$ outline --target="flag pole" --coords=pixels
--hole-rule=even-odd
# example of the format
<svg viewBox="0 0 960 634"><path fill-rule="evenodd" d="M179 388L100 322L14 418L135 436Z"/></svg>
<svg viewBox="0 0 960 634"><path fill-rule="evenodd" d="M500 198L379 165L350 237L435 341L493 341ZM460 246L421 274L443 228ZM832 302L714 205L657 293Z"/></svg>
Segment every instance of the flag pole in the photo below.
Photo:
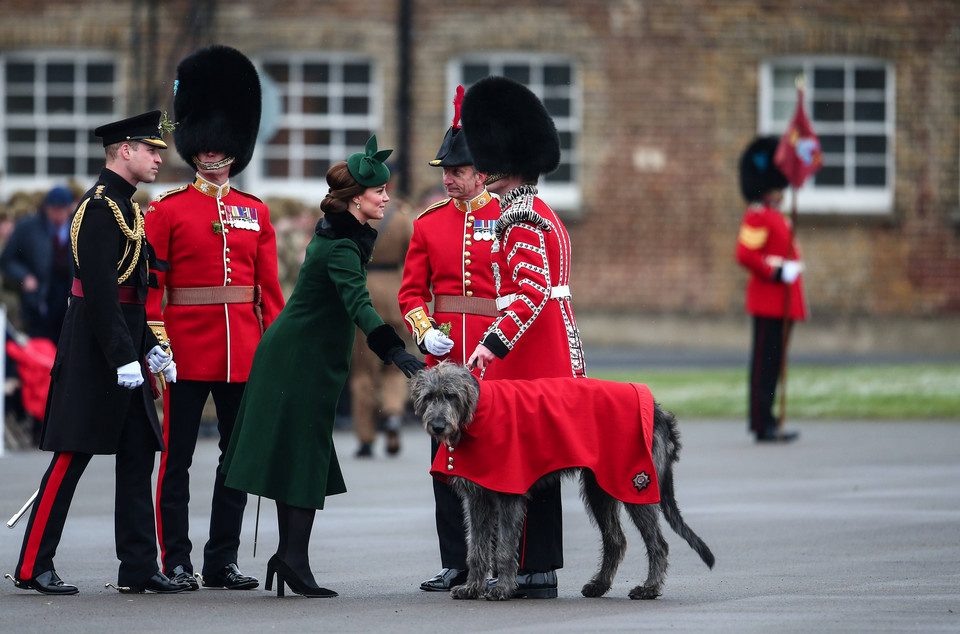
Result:
<svg viewBox="0 0 960 634"><path fill-rule="evenodd" d="M782 349L779 388L780 392L779 414L777 422L777 433L778 437L782 436L786 415L786 406L788 353L791 325L790 315L791 307L791 297L792 293L791 284L786 284L784 300L784 310L782 340ZM797 205L798 187L792 186L790 218L791 220L789 245L792 249L797 229L798 215ZM795 85L798 92L803 92L805 81L802 73L795 78Z"/></svg>

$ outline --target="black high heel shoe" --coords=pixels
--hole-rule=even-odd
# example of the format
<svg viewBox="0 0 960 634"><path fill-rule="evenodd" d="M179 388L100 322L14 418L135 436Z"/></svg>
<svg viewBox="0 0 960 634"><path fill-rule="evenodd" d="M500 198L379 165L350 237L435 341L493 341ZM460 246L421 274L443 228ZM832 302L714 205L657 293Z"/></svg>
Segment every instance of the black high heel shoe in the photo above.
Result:
<svg viewBox="0 0 960 634"><path fill-rule="evenodd" d="M272 590L274 573L277 577L277 597L284 597L284 584L288 585L294 593L311 598L329 598L338 596L338 592L310 584L302 579L284 562L275 554L268 560L265 590Z"/></svg>

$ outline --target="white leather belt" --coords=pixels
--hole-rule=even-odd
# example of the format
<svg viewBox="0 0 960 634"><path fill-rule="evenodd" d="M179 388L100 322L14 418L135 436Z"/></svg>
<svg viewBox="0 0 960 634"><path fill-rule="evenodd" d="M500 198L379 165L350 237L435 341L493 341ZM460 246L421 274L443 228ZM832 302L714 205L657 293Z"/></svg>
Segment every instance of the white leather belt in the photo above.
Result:
<svg viewBox="0 0 960 634"><path fill-rule="evenodd" d="M550 296L551 299L558 299L571 298L571 294L569 285L551 287ZM517 298L518 294L514 293L495 299L498 311L506 308Z"/></svg>

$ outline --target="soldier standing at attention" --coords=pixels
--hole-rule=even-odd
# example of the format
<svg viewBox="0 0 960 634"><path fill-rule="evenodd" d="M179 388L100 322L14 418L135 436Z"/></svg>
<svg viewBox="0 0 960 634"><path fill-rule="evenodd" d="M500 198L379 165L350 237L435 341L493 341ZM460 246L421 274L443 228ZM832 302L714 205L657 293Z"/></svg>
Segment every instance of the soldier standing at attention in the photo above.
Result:
<svg viewBox="0 0 960 634"><path fill-rule="evenodd" d="M267 205L255 197L233 188L230 181L251 161L260 119L260 85L255 67L242 53L226 46L211 46L186 57L178 66L174 100L176 149L183 159L197 168L195 181L159 196L146 213L146 231L160 258L169 261L169 272L159 274L160 289L151 291L147 308L152 327L168 335L179 362L180 380L164 392L164 435L169 449L161 458L157 481L157 532L165 574L196 589L189 536L189 469L196 446L203 407L212 393L218 420L220 463L227 448L254 354L263 331L285 305L278 279L276 240ZM205 546L201 579L205 587L252 590L260 581L239 571L237 564L242 518L248 494L225 486L218 467L213 486L209 538ZM165 292L166 303L161 313L161 299Z"/></svg>
<svg viewBox="0 0 960 634"><path fill-rule="evenodd" d="M132 199L138 183L155 181L161 162L160 150L167 147L161 137L160 111L154 111L98 127L93 134L102 138L107 160L96 184L83 197L70 226L76 272L51 374L50 393L39 448L55 453L42 480L29 518L15 575L11 577L17 587L51 595L75 595L79 588L61 581L53 561L78 481L95 453L116 455L115 526L116 554L120 562L116 589L125 593L177 593L189 586L171 581L158 570L151 482L155 453L165 449L149 382L145 382L144 358L153 371L160 371L168 382L176 382L176 365L148 327L144 305L149 281L147 264L159 268L144 234L144 217Z"/></svg>

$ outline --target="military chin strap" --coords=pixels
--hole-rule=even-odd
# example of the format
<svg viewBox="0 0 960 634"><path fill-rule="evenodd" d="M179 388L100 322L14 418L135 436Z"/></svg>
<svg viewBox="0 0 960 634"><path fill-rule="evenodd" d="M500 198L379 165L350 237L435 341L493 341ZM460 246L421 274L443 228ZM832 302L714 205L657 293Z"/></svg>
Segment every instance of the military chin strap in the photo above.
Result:
<svg viewBox="0 0 960 634"><path fill-rule="evenodd" d="M235 161L235 157L227 157L214 163L205 163L200 160L198 156L194 156L193 159L194 164L201 170L208 171L216 170L230 165Z"/></svg>

